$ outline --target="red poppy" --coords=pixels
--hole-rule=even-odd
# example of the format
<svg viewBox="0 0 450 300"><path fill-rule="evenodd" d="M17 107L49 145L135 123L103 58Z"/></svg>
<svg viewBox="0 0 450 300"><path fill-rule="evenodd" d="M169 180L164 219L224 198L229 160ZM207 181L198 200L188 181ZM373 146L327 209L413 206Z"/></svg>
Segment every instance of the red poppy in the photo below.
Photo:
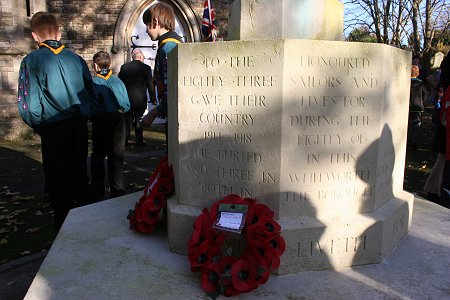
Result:
<svg viewBox="0 0 450 300"><path fill-rule="evenodd" d="M137 207L137 205L134 211L134 217L135 217L137 222L143 222L142 211L142 207Z"/></svg>
<svg viewBox="0 0 450 300"><path fill-rule="evenodd" d="M272 233L279 233L281 231L281 227L275 220L271 219L267 221L266 221L264 225L265 225L265 231L267 234Z"/></svg>
<svg viewBox="0 0 450 300"><path fill-rule="evenodd" d="M276 255L274 255L271 261L270 268L273 269L278 269L280 265L280 256Z"/></svg>
<svg viewBox="0 0 450 300"><path fill-rule="evenodd" d="M203 241L207 239L211 239L214 236L215 232L212 227L212 223L209 217L209 213L207 209L204 209L202 214L196 219L194 225L193 224L194 229L188 244L189 247L193 247L199 244Z"/></svg>
<svg viewBox="0 0 450 300"><path fill-rule="evenodd" d="M166 207L166 198L164 194L162 193L157 192L153 191L148 195L144 204L146 208L146 209L151 210L161 209L165 207Z"/></svg>
<svg viewBox="0 0 450 300"><path fill-rule="evenodd" d="M241 292L236 289L233 285L231 280L227 279L222 279L223 285L222 283L223 289L223 294L228 297L235 296L239 295Z"/></svg>
<svg viewBox="0 0 450 300"><path fill-rule="evenodd" d="M155 229L155 228L154 224L148 224L144 222L137 222L136 225L136 229L138 232L145 233L152 233Z"/></svg>
<svg viewBox="0 0 450 300"><path fill-rule="evenodd" d="M204 241L204 240L200 235L197 230L193 230L195 231L193 232L188 240L188 254L193 252L195 247L197 247L200 243Z"/></svg>
<svg viewBox="0 0 450 300"><path fill-rule="evenodd" d="M191 271L196 272L202 270L208 263L212 262L214 257L219 257L221 253L220 248L214 241L208 240L203 242L197 247L193 249L189 256L189 259L191 263Z"/></svg>
<svg viewBox="0 0 450 300"><path fill-rule="evenodd" d="M224 256L220 258L220 263L222 266L224 275L228 276L231 275L231 268L233 264L237 261L237 258L232 256Z"/></svg>
<svg viewBox="0 0 450 300"><path fill-rule="evenodd" d="M256 281L260 284L262 284L266 283L270 276L271 270L271 268L265 268L267 269L261 268L262 269L258 270L258 273L256 277Z"/></svg>
<svg viewBox="0 0 450 300"><path fill-rule="evenodd" d="M165 178L159 178L154 187L153 186L153 190L159 192L163 193L167 195L172 193L174 188L173 184L173 180Z"/></svg>
<svg viewBox="0 0 450 300"><path fill-rule="evenodd" d="M203 269L201 277L202 287L203 290L208 293L217 293L219 288L219 284L222 272L222 265L218 263L213 262L206 265L207 266Z"/></svg>
<svg viewBox="0 0 450 300"><path fill-rule="evenodd" d="M148 224L153 224L157 222L159 218L160 210L161 209L154 209L150 210L145 202L144 205L142 205L135 210L136 218L138 222L144 222Z"/></svg>
<svg viewBox="0 0 450 300"><path fill-rule="evenodd" d="M174 175L173 172L171 164L170 166L167 162L163 164L159 173L159 177L163 178L172 179L173 179Z"/></svg>
<svg viewBox="0 0 450 300"><path fill-rule="evenodd" d="M253 248L249 246L246 251L246 258L249 262L253 262L257 265L264 270L268 269L270 270L279 268L280 262L280 258L272 247L266 243L258 244L260 247L256 247L253 242L252 244Z"/></svg>
<svg viewBox="0 0 450 300"><path fill-rule="evenodd" d="M273 258L277 255L274 249L266 242L265 242L258 240L252 240L248 242L248 243L246 252L250 255L254 256L253 257L262 267L267 268L271 267Z"/></svg>
<svg viewBox="0 0 450 300"><path fill-rule="evenodd" d="M224 269L221 280L221 288L224 295L228 297L233 296L239 295L241 292L236 289L233 285L231 278L231 265L230 268L227 273ZM236 260L238 259L234 258L235 261L238 261Z"/></svg>
<svg viewBox="0 0 450 300"><path fill-rule="evenodd" d="M267 239L269 240L267 240L269 244L276 252L278 256L281 256L284 252L286 248L286 244L284 238L278 234L271 237Z"/></svg>
<svg viewBox="0 0 450 300"><path fill-rule="evenodd" d="M247 228L247 232L253 234L257 234L262 235L268 237L270 237L280 233L281 229L281 227L275 220L271 219L270 219L263 222L260 222L253 224Z"/></svg>
<svg viewBox="0 0 450 300"><path fill-rule="evenodd" d="M258 284L264 284L268 279L271 273L272 269L273 268L268 267L264 267L260 265L253 255L247 252L242 257L242 259L247 260L249 264L252 264L256 266L257 275L256 276L256 280Z"/></svg>
<svg viewBox="0 0 450 300"><path fill-rule="evenodd" d="M251 226L253 224L267 220L268 220L273 217L273 213L267 205L259 203L255 203L251 208L248 213L247 226Z"/></svg>
<svg viewBox="0 0 450 300"><path fill-rule="evenodd" d="M250 264L245 260L240 260L236 261L233 265L231 269L231 279L234 288L241 292L247 292L252 290L256 288L258 284L255 279L257 274L255 264Z"/></svg>

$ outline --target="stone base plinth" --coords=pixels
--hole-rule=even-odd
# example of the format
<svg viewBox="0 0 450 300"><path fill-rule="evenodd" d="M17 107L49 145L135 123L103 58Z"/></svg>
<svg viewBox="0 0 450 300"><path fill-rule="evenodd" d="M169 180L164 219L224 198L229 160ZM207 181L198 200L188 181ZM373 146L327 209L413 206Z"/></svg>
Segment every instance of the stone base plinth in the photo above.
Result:
<svg viewBox="0 0 450 300"><path fill-rule="evenodd" d="M114 199L75 209L71 211L32 283L25 298L26 300L43 299L94 299L98 300L127 299L210 299L201 288L201 274L191 272L188 257L169 252L164 222L158 222L156 232L148 235L137 233L129 229L129 225L126 215L143 193L139 192ZM448 272L450 265L448 229L450 225L450 210L416 197L414 205L414 213L410 232L381 263L356 267L314 272L304 272L288 275L271 275L267 283L248 294L240 295L240 299L448 299L449 295L450 278ZM191 228L193 224L186 224L187 228Z"/></svg>
<svg viewBox="0 0 450 300"><path fill-rule="evenodd" d="M187 255L187 246L188 240L193 231L193 225L195 220L202 212L202 208L195 207L181 204L177 203L176 197L173 194L167 201L167 223L168 239L170 251L178 254Z"/></svg>
<svg viewBox="0 0 450 300"><path fill-rule="evenodd" d="M282 233L287 245L285 253L281 258L281 263L278 274L290 274L305 271L331 269L343 267L368 264L381 262L408 232L410 228L414 196L406 192L402 192L398 197L394 197L381 207L370 213L346 215L320 220L312 217L284 218L278 221L282 228ZM168 201L168 235L169 247L171 251L181 254L187 254L187 241L191 233L195 219L201 212L201 208L177 204L175 197L171 197Z"/></svg>
<svg viewBox="0 0 450 300"><path fill-rule="evenodd" d="M287 247L278 270L278 274L288 274L306 271L330 269L381 262L408 232L411 220L414 196L405 192L398 198L392 198L383 206L377 210L370 213L361 214L345 215L335 218L320 220L308 217L281 219L282 235L286 241Z"/></svg>

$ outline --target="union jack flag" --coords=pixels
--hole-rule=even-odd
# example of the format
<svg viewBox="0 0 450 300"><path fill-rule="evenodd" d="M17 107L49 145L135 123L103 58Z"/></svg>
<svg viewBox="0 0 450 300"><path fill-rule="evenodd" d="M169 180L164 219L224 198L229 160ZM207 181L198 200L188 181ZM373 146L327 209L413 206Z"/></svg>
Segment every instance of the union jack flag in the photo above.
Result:
<svg viewBox="0 0 450 300"><path fill-rule="evenodd" d="M204 9L202 23L202 33L205 37L204 41L215 41L217 37L217 30L215 18L215 11L211 4L211 0L206 0L204 3Z"/></svg>

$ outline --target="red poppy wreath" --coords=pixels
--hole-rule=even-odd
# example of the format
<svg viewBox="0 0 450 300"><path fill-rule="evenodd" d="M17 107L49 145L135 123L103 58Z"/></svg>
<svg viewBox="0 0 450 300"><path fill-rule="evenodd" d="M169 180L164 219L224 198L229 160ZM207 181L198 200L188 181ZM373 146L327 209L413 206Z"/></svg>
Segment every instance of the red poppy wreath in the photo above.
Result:
<svg viewBox="0 0 450 300"><path fill-rule="evenodd" d="M174 188L173 179L174 178L172 168L168 162L168 157L164 155L161 159L157 167L150 177L147 185L144 190L144 193L135 205L135 210L129 210L128 218L130 223L130 229L143 233L152 233L155 229L155 225L159 218L161 209L165 208L167 197L172 193Z"/></svg>
<svg viewBox="0 0 450 300"><path fill-rule="evenodd" d="M210 210L204 208L201 215L197 217L193 226L194 230L188 242L188 254L192 272L201 272L201 286L204 291L214 298L220 294L227 296L233 296L252 291L267 281L272 270L278 268L280 263L280 256L284 253L286 246L284 239L280 234L281 226L273 219L274 213L267 205L259 203L254 199L242 198L237 195L231 194L213 204ZM220 224L223 214L227 214L236 207L245 208L245 213L242 213L242 223L239 229L228 230Z"/></svg>

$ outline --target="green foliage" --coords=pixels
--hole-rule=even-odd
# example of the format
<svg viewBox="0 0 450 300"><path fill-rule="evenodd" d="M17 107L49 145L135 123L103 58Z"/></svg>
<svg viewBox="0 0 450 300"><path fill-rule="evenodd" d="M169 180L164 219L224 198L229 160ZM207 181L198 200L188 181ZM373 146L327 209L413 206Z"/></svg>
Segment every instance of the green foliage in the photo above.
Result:
<svg viewBox="0 0 450 300"><path fill-rule="evenodd" d="M442 46L450 46L450 31L448 30L443 30L445 31L440 30L436 30L434 36L432 43L433 46L436 46L440 44Z"/></svg>
<svg viewBox="0 0 450 300"><path fill-rule="evenodd" d="M348 36L346 40L352 42L358 42L375 43L376 39L374 35L370 33L369 29L366 27L360 27L352 30Z"/></svg>

